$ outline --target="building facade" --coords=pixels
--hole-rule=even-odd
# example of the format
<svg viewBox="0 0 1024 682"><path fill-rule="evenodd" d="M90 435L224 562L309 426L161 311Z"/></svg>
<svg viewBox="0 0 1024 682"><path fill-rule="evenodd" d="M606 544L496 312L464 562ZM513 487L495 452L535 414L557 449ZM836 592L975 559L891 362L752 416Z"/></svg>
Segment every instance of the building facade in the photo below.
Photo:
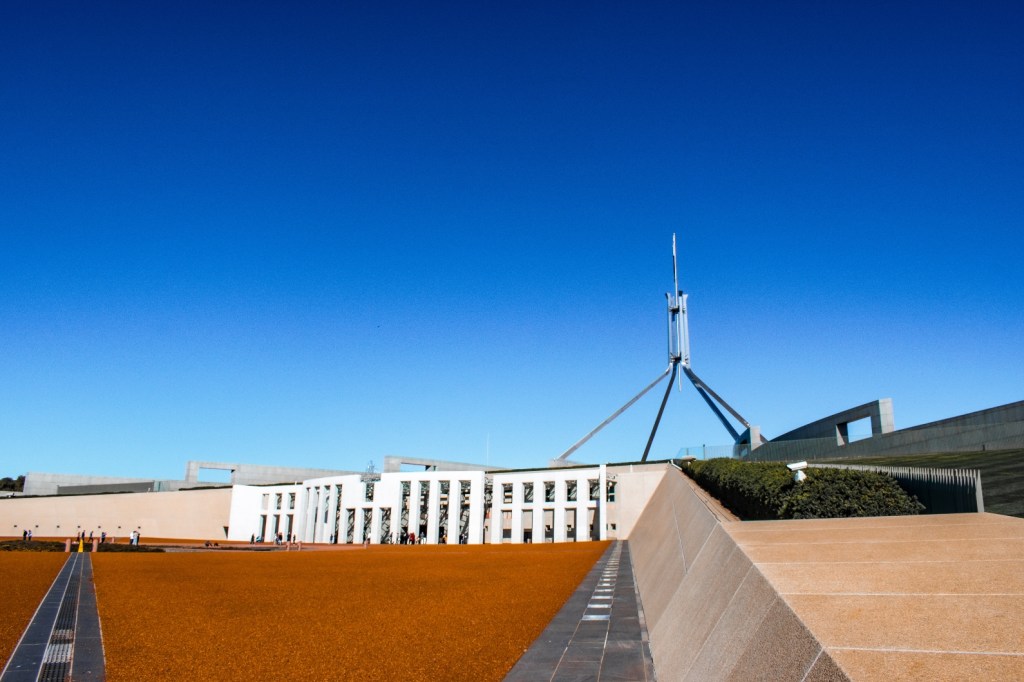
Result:
<svg viewBox="0 0 1024 682"><path fill-rule="evenodd" d="M0 500L0 535L16 537L30 527L36 537L65 537L82 532L124 537L132 529L149 539L217 540L273 542L277 539L330 544L451 544L573 542L625 537L668 467L664 462L508 471L460 470L393 471L376 474L350 474L311 478L300 482L263 485L237 485L195 490L28 496Z"/></svg>
<svg viewBox="0 0 1024 682"><path fill-rule="evenodd" d="M229 540L293 538L307 543L341 543L402 544L410 541L431 544L457 544L555 542L606 539L609 535L609 508L616 503L617 475L603 465L593 467L545 469L512 472L450 471L390 472L374 475L352 475L318 478L291 485L259 486L233 486Z"/></svg>

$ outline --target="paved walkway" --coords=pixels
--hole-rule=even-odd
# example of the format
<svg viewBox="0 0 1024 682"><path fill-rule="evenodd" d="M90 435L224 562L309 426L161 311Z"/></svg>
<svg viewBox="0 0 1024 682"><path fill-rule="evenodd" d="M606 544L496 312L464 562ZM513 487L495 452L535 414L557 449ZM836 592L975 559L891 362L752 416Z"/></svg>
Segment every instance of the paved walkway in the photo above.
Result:
<svg viewBox="0 0 1024 682"><path fill-rule="evenodd" d="M605 553L560 611L505 678L506 682L536 682L543 679L552 682L643 682L655 679L647 632L634 580L627 541L616 541Z"/></svg>
<svg viewBox="0 0 1024 682"><path fill-rule="evenodd" d="M0 682L63 682L67 680L97 682L105 680L105 667L92 572L90 553L71 553L37 610L0 676Z"/></svg>

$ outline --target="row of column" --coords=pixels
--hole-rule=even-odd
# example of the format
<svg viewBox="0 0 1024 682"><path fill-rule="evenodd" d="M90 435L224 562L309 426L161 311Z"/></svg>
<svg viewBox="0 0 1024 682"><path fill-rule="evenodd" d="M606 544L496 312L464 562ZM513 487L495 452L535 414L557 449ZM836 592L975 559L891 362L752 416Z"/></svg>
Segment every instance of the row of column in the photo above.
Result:
<svg viewBox="0 0 1024 682"><path fill-rule="evenodd" d="M323 543L337 541L336 534L340 529L335 529L335 522L342 485L336 484L326 484L321 486L308 486L303 489L304 527L300 537L305 542Z"/></svg>
<svg viewBox="0 0 1024 682"><path fill-rule="evenodd" d="M503 542L507 514L513 543L524 542L524 529L530 526L534 543L546 539L548 525L552 526L551 539L556 542L605 539L606 531L603 510L607 481L603 466L597 479L591 476L576 480L576 501L567 500L565 479L555 481L555 502L545 501L545 480L524 481L534 485L534 502L523 500L523 479L504 480L498 476L493 485L489 527L485 538L484 484L480 479L469 480L469 511L467 527L461 529L472 545L482 542L499 543ZM299 539L316 543L345 543L350 512L354 518L352 542L362 542L365 529L364 513L370 511L369 539L373 543L380 543L383 509L391 510L389 537L394 543L402 532L412 532L420 537L421 483L427 484L426 535L421 541L432 544L439 543L441 532L441 478L401 480L396 500L393 490L384 490L378 481L375 499L384 503L369 501L359 505L342 505L342 483L302 486L295 512L301 510ZM448 543L457 544L460 531L463 478L445 479L448 484ZM409 483L408 528L402 529L403 501L401 491L402 483ZM590 500L590 480L598 481L598 500ZM512 485L512 503L504 503L504 486L507 482ZM574 528L568 529L569 511L575 511ZM545 522L546 512L551 512L551 524ZM591 530L591 512L595 531Z"/></svg>

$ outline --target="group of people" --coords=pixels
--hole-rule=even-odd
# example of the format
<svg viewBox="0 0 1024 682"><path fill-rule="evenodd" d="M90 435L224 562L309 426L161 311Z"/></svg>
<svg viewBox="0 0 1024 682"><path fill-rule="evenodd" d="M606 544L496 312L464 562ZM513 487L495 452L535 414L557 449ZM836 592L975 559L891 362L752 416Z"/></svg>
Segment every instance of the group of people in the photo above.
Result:
<svg viewBox="0 0 1024 682"><path fill-rule="evenodd" d="M31 541L32 539L32 530L26 529L24 530L23 531L23 541Z"/></svg>
<svg viewBox="0 0 1024 682"><path fill-rule="evenodd" d="M423 544L425 540L424 536L422 532L418 538L415 532L398 533L398 543L404 545L410 545ZM463 533L458 538L458 544L468 544L468 533ZM442 533L438 539L438 544L448 544L448 537L446 533Z"/></svg>
<svg viewBox="0 0 1024 682"><path fill-rule="evenodd" d="M94 531L89 531L87 535L85 531L80 531L76 537L76 540L83 542L83 543L87 541L91 543L94 538ZM106 531L101 531L100 536L100 543L103 544L108 540ZM113 542L113 537L110 537L111 541Z"/></svg>
<svg viewBox="0 0 1024 682"><path fill-rule="evenodd" d="M297 537L294 533L287 536L281 532L277 532L274 538L274 545L282 545L288 542L294 543L297 542ZM264 542L263 536L259 536L252 534L250 538L250 544L255 544Z"/></svg>

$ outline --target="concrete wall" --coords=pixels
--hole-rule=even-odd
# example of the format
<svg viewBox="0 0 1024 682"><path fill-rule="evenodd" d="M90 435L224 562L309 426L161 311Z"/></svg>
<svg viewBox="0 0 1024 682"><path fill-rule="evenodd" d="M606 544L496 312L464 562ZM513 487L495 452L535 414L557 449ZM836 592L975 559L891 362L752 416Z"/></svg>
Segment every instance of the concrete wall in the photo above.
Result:
<svg viewBox="0 0 1024 682"><path fill-rule="evenodd" d="M849 443L848 424L864 418L870 419L873 436L895 431L892 399L884 398L842 411L811 423L777 437L772 441L782 441L827 438L835 439L839 445Z"/></svg>
<svg viewBox="0 0 1024 682"><path fill-rule="evenodd" d="M628 538L652 496L666 474L666 467L662 465L630 465L626 467L609 468L608 477L614 479L616 485L615 502L608 502L608 522L616 527L608 529L609 538Z"/></svg>
<svg viewBox="0 0 1024 682"><path fill-rule="evenodd" d="M839 446L834 437L797 440L781 440L802 431L804 427L763 445L752 453L751 458L756 460L791 461L804 459L842 458L922 454L1010 449L1024 447L1024 401L1014 403L879 435Z"/></svg>
<svg viewBox="0 0 1024 682"><path fill-rule="evenodd" d="M676 470L668 470L629 537L630 551L647 624L657 676L660 681L681 680L705 681L724 680L802 680L807 682L848 679L724 528L720 520L693 489L689 480Z"/></svg>
<svg viewBox="0 0 1024 682"><path fill-rule="evenodd" d="M252 485L296 482L314 478L351 474L356 472L340 470L308 468L207 461L187 461L184 484L202 484L199 474L201 469L227 471L231 472L230 483L237 485Z"/></svg>
<svg viewBox="0 0 1024 682"><path fill-rule="evenodd" d="M84 475L51 473L30 472L26 474L24 489L24 495L54 495L58 493L58 488L62 486L80 486L122 484L130 483L151 485L155 482L151 479Z"/></svg>
<svg viewBox="0 0 1024 682"><path fill-rule="evenodd" d="M230 487L216 489L166 492L46 497L28 497L0 499L0 536L20 537L23 529L30 528L36 538L49 537L65 538L76 535L79 530L93 531L97 537L105 530L109 536L125 539L134 528L140 530L144 541L148 538L185 538L219 540L226 539L225 528L228 524L232 491Z"/></svg>

